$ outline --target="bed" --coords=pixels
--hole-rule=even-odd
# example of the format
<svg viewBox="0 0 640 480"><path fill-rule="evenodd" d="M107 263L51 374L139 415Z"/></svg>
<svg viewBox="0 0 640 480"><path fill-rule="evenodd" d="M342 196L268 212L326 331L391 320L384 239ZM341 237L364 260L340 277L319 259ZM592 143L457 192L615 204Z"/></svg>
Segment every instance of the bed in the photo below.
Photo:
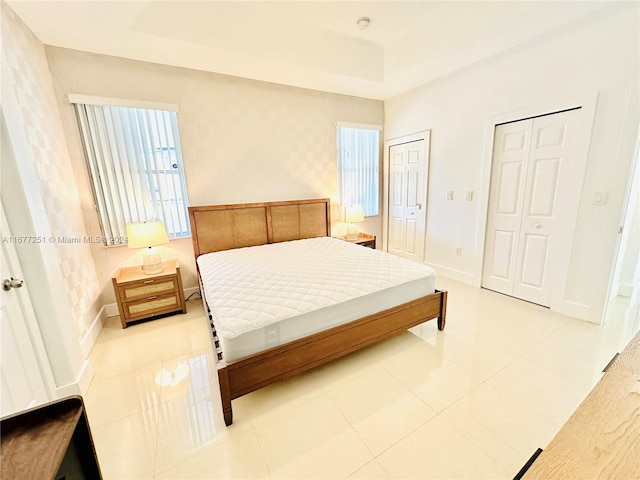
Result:
<svg viewBox="0 0 640 480"><path fill-rule="evenodd" d="M193 244L203 302L211 324L212 339L217 355L217 368L225 425L233 423L232 400L275 382L285 379L353 352L431 319L437 319L438 330L445 327L447 292L435 290L435 277L429 267L330 237L330 199L313 199L276 202L189 207Z"/></svg>

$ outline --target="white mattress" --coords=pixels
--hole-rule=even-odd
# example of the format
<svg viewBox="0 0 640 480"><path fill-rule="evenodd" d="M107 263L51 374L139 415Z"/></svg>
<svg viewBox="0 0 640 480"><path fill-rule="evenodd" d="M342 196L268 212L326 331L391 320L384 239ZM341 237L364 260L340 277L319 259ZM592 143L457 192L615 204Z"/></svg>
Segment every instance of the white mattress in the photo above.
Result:
<svg viewBox="0 0 640 480"><path fill-rule="evenodd" d="M197 260L206 301L226 360L232 361L392 307L435 292L435 272L429 267L412 261L329 237L321 237L217 252L200 256Z"/></svg>

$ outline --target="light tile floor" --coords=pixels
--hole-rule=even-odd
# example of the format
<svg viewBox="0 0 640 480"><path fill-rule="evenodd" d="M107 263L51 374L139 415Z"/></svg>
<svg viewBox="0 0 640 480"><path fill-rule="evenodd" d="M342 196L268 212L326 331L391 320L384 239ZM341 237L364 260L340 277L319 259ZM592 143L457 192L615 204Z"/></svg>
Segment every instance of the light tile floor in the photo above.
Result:
<svg viewBox="0 0 640 480"><path fill-rule="evenodd" d="M615 353L621 351L638 328L638 320L625 318L625 302L613 302L607 324L603 327L566 317L529 303L441 278L437 287L450 291L446 331L438 332L434 321L297 377L234 400L234 424L227 429L222 419L214 360L201 301L188 301L188 314L169 317L121 329L118 318L109 318L90 354L95 374L85 402L101 468L106 479L276 478L437 479L512 478L539 446L543 449L601 376L601 371Z"/></svg>

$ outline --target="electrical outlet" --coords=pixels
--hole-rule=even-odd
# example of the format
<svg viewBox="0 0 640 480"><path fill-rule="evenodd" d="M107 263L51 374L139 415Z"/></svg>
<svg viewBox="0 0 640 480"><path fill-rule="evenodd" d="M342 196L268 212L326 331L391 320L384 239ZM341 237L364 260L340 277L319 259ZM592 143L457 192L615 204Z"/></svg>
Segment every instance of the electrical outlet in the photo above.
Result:
<svg viewBox="0 0 640 480"><path fill-rule="evenodd" d="M457 246L455 251L457 256L461 256L461 254L462 250L460 246Z"/></svg>

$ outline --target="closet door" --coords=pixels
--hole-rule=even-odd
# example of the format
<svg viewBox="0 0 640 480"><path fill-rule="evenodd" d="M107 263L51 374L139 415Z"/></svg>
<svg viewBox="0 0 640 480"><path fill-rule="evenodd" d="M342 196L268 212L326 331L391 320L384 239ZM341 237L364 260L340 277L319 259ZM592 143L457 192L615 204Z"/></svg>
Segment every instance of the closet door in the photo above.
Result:
<svg viewBox="0 0 640 480"><path fill-rule="evenodd" d="M558 212L568 199L563 196L563 186L572 181L572 164L577 140L575 134L580 110L564 112L497 126L495 136L487 234L485 245L485 263L483 271L483 286L510 295L545 306L549 306L553 281L549 271L553 269L554 250L559 236L572 235L558 219Z"/></svg>
<svg viewBox="0 0 640 480"><path fill-rule="evenodd" d="M580 110L573 110L566 112L535 118L534 120L528 165L524 207L520 232L520 237L513 296L546 306L550 304L552 282L549 274L554 249L560 236L572 236L573 232L567 231L564 224L558 221L558 211L563 207L566 191L562 186L564 182L575 182L572 165L577 141L575 134Z"/></svg>
<svg viewBox="0 0 640 480"><path fill-rule="evenodd" d="M530 119L497 126L495 130L488 217L485 246L482 286L486 288L511 295L515 281L516 260L518 249L525 191L525 186L533 121Z"/></svg>

